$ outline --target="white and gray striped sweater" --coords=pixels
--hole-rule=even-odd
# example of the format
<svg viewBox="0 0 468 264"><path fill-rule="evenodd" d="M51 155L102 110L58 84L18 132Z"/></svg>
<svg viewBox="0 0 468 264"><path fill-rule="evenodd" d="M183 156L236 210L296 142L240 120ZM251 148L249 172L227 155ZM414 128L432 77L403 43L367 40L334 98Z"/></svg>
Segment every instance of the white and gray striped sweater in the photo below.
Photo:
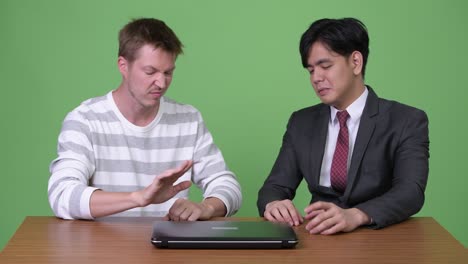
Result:
<svg viewBox="0 0 468 264"><path fill-rule="evenodd" d="M185 160L193 160L195 165L177 181L190 180L202 190L204 197L216 197L223 201L227 208L227 216L234 214L241 206L242 198L240 186L235 176L227 167L220 151L214 143L211 135L207 129L198 110L191 106L180 104L166 97L161 98L161 102L157 116L150 124L144 127L138 127L127 121L117 108L110 91L106 96L89 99L68 114L64 121L58 140L58 157L50 164L50 177L48 187L49 202L56 216L65 219L92 219L90 212L89 202L92 192L96 190L127 192L139 190L150 184L155 176L170 168L175 168ZM135 208L116 215L122 216L164 216L177 198L188 197L188 189L181 192L174 198L162 204L155 204L142 208Z"/></svg>

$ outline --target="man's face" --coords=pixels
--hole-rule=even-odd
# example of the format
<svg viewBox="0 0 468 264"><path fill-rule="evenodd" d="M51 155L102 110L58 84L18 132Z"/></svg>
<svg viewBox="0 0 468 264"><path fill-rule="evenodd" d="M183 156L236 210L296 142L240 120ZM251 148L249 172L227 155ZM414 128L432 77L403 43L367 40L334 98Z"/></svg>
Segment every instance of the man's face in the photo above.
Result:
<svg viewBox="0 0 468 264"><path fill-rule="evenodd" d="M310 81L319 99L325 104L333 106L339 110L343 110L351 104L359 95L357 89L362 90L363 86L358 86L357 78L360 73L360 67L355 62L355 56L360 54L354 53L348 57L343 56L330 50L320 42L315 42L312 46L309 52L308 63L307 69L310 74Z"/></svg>
<svg viewBox="0 0 468 264"><path fill-rule="evenodd" d="M137 105L134 106L145 108L158 107L159 105L160 99L165 93L169 87L172 80L173 73L175 69L175 64L176 56L160 48L155 48L150 45L143 45L138 51L136 58L133 62L128 62L125 58L119 57L119 67L124 79L125 85L133 102Z"/></svg>

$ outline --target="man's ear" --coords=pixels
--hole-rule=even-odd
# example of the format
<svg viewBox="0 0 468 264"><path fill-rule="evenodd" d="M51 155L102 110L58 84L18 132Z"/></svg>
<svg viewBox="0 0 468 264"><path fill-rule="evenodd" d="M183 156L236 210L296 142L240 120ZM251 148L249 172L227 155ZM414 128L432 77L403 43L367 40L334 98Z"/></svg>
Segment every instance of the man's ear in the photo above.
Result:
<svg viewBox="0 0 468 264"><path fill-rule="evenodd" d="M117 62L119 70L123 77L124 78L126 79L128 74L129 64L128 60L121 56L119 56Z"/></svg>
<svg viewBox="0 0 468 264"><path fill-rule="evenodd" d="M350 58L353 69L353 73L356 75L358 75L362 73L363 63L363 58L362 54L358 51L354 51L351 55Z"/></svg>

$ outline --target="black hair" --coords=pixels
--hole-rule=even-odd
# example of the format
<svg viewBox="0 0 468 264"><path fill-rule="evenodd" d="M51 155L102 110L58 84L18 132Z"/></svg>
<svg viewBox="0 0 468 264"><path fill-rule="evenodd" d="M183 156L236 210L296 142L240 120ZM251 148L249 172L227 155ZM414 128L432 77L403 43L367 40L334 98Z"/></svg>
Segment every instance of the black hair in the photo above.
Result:
<svg viewBox="0 0 468 264"><path fill-rule="evenodd" d="M369 39L366 26L359 20L354 18L343 18L341 19L321 19L313 22L307 30L303 34L300 41L300 45L299 49L303 67L306 68L309 54L311 46L316 42L320 42L334 52L346 57L350 55L355 51L359 51L363 57L363 65L362 72L364 78L367 60L369 53Z"/></svg>

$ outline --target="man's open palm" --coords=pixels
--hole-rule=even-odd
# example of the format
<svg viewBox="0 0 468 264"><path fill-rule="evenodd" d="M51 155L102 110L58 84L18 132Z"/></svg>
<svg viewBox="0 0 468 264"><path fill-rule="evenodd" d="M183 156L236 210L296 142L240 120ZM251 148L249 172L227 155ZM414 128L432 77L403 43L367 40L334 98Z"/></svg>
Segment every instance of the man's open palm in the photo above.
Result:
<svg viewBox="0 0 468 264"><path fill-rule="evenodd" d="M184 173L192 167L193 163L194 162L186 160L180 167L174 169L170 169L165 171L161 174L155 177L152 183L141 191L142 195L142 206L146 206L150 204L155 204L162 203L174 197L177 193L190 187L192 182L186 181L181 182L176 185L173 185Z"/></svg>

